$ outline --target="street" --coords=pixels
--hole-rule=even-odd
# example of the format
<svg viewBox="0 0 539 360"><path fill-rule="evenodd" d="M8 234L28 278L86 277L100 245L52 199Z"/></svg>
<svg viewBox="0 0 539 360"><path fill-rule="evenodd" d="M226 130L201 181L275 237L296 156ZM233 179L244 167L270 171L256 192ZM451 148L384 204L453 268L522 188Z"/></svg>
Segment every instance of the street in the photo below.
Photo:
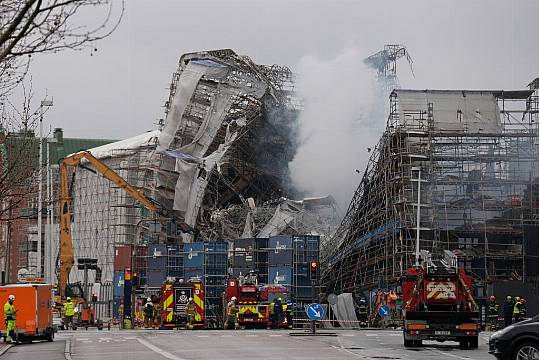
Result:
<svg viewBox="0 0 539 360"><path fill-rule="evenodd" d="M60 332L53 343L45 342L14 346L1 356L0 360L54 359L93 360L114 360L127 359L131 360L162 359L176 360L229 359L239 360L246 359L404 359L415 360L437 358L441 360L465 359L494 359L487 351L488 333L481 333L479 350L459 350L457 343L445 343L427 342L423 347L414 349L405 349L402 344L402 332L397 330L336 330L337 337L289 336L289 331L250 330L228 331L221 330L181 331L136 330L128 331L82 331ZM71 348L71 354L64 355L64 350Z"/></svg>

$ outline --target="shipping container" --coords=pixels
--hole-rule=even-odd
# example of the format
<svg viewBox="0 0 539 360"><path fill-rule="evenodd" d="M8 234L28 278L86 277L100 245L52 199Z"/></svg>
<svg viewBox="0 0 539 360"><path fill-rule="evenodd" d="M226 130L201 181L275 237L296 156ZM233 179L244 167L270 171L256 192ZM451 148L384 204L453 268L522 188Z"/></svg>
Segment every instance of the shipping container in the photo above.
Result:
<svg viewBox="0 0 539 360"><path fill-rule="evenodd" d="M207 286L226 286L228 277L226 276L212 276L206 275L203 282Z"/></svg>
<svg viewBox="0 0 539 360"><path fill-rule="evenodd" d="M198 278L202 280L204 279L204 270L201 268L195 269L197 268L191 268L189 269L185 268L184 271L183 278L186 280L188 280L192 278Z"/></svg>
<svg viewBox="0 0 539 360"><path fill-rule="evenodd" d="M16 337L21 340L25 338L32 339L44 339L52 341L54 337L54 333L52 317L53 304L52 293L52 286L49 284L13 284L9 285L0 286L0 303L5 304L8 300L8 295L14 295L16 299L14 305L16 312ZM6 321L0 321L0 330L1 336L6 336Z"/></svg>
<svg viewBox="0 0 539 360"><path fill-rule="evenodd" d="M183 262L185 272L189 269L202 269L204 266L204 243L200 242L201 243L194 243L184 244L184 258Z"/></svg>
<svg viewBox="0 0 539 360"><path fill-rule="evenodd" d="M292 241L292 236L284 235L277 235L269 238L269 265L272 266L288 265L292 265L293 260Z"/></svg>
<svg viewBox="0 0 539 360"><path fill-rule="evenodd" d="M319 247L319 243L320 239L319 236L311 235L298 235L293 237L294 251L294 262L302 262L304 263L312 261L318 261Z"/></svg>
<svg viewBox="0 0 539 360"><path fill-rule="evenodd" d="M225 286L210 286L206 285L205 288L205 297L206 299L211 297L216 298L217 298L221 297L224 292L226 288Z"/></svg>
<svg viewBox="0 0 539 360"><path fill-rule="evenodd" d="M147 273L147 286L150 287L161 287L165 281L167 275L166 270L148 270Z"/></svg>
<svg viewBox="0 0 539 360"><path fill-rule="evenodd" d="M292 274L293 276L293 268L288 266L279 266L275 267L269 267L269 284L276 284L290 286L293 284Z"/></svg>
<svg viewBox="0 0 539 360"><path fill-rule="evenodd" d="M204 243L204 248L206 252L225 253L229 252L228 251L228 243L226 242L208 242Z"/></svg>
<svg viewBox="0 0 539 360"><path fill-rule="evenodd" d="M145 245L137 245L134 249L133 260L132 258L133 271L142 272L140 271L145 271L148 267L148 247Z"/></svg>
<svg viewBox="0 0 539 360"><path fill-rule="evenodd" d="M118 245L120 246L115 246L114 251L114 271L123 271L127 268L132 268L132 255L133 247L130 245Z"/></svg>
<svg viewBox="0 0 539 360"><path fill-rule="evenodd" d="M150 244L148 250L148 270L162 271L166 269L167 263L167 246L164 244Z"/></svg>
<svg viewBox="0 0 539 360"><path fill-rule="evenodd" d="M124 281L125 275L124 271L115 271L114 273L113 286L113 296L116 297L122 297L124 294Z"/></svg>
<svg viewBox="0 0 539 360"><path fill-rule="evenodd" d="M112 308L113 314L113 318L117 320L118 320L121 318L120 307L123 303L123 298L121 298L115 297L113 300L113 310Z"/></svg>
<svg viewBox="0 0 539 360"><path fill-rule="evenodd" d="M256 264L257 245L255 239L248 238L250 239L238 239L234 240L233 245L232 265L237 268L247 268L254 269Z"/></svg>

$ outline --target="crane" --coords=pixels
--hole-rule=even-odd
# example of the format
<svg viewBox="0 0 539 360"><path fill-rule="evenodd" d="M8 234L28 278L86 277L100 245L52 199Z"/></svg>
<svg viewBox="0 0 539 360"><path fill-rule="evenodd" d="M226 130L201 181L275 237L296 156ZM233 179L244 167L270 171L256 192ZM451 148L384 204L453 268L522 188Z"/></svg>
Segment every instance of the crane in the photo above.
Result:
<svg viewBox="0 0 539 360"><path fill-rule="evenodd" d="M113 170L101 161L96 158L88 151L82 151L65 157L60 164L60 235L59 258L58 287L59 294L61 299L65 298L69 280L69 275L74 264L74 258L73 243L71 229L71 205L72 201L71 188L68 177L68 168L80 165L83 160L87 160L95 168L95 172L114 183L138 201L148 210L155 213L160 213L160 209L140 191L135 188Z"/></svg>

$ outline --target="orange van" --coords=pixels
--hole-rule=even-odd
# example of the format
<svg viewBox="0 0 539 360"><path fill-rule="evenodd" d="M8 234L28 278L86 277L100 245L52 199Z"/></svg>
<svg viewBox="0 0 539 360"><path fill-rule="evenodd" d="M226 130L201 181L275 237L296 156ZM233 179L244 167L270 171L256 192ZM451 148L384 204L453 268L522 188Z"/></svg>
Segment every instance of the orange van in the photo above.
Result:
<svg viewBox="0 0 539 360"><path fill-rule="evenodd" d="M16 340L23 342L38 339L53 341L54 333L52 315L53 306L52 291L52 286L49 284L12 284L8 285L0 286L0 312L2 313L0 317L0 336L6 338L6 325L3 310L4 305L8 300L9 295L15 295L14 305L16 312Z"/></svg>

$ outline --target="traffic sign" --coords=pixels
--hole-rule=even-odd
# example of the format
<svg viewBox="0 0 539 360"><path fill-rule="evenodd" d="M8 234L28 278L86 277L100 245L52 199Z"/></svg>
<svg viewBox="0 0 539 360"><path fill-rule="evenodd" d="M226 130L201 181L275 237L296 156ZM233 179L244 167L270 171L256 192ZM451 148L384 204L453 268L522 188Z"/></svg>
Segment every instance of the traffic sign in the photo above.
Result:
<svg viewBox="0 0 539 360"><path fill-rule="evenodd" d="M384 305L379 308L379 314L381 317L385 317L390 315L390 310L388 306L386 305Z"/></svg>
<svg viewBox="0 0 539 360"><path fill-rule="evenodd" d="M317 321L322 319L325 313L324 309L320 304L316 303L313 303L308 305L307 310L307 316L312 320Z"/></svg>

